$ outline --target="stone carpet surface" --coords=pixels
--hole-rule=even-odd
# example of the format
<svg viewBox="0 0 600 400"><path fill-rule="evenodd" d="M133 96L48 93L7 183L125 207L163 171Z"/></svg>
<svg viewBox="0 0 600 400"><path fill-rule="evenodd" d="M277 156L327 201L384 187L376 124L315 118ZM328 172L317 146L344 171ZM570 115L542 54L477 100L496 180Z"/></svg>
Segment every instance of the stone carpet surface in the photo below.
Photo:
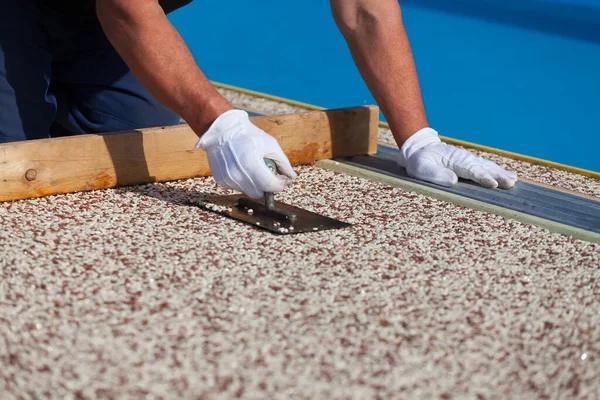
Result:
<svg viewBox="0 0 600 400"><path fill-rule="evenodd" d="M209 178L58 196L0 204L0 391L3 399L75 398L194 399L304 399L445 399L462 398L485 399L600 399L600 247L546 230L312 166L298 167L299 178L280 198L286 202L355 224L348 229L279 237L186 204L207 194L224 192Z"/></svg>
<svg viewBox="0 0 600 400"><path fill-rule="evenodd" d="M208 194L225 193L211 177L43 198L0 204L0 394L2 399L122 399L268 399L455 399L600 399L600 246L492 215L311 166L298 167L299 179L278 199L354 224L348 229L287 236L275 236L188 204ZM484 153L484 155L524 177L600 197L600 181ZM266 114L300 112L303 108L221 89L234 105ZM380 129L380 143L393 145L389 130Z"/></svg>

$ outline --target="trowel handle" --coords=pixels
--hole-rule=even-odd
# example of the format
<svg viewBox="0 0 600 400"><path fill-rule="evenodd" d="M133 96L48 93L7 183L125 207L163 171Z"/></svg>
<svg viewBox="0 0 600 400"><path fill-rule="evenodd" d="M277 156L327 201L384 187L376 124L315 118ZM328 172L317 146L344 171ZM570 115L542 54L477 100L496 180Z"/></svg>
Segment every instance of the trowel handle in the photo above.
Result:
<svg viewBox="0 0 600 400"><path fill-rule="evenodd" d="M264 196L264 200L265 206L267 210L272 210L276 207L275 206L274 194L269 192L265 192ZM274 175L278 174L277 170L277 166L275 162L273 160L265 158L264 161L267 167L272 171Z"/></svg>
<svg viewBox="0 0 600 400"><path fill-rule="evenodd" d="M264 161L267 167L276 175L278 174L278 171L276 163L273 160L265 158Z"/></svg>
<svg viewBox="0 0 600 400"><path fill-rule="evenodd" d="M285 218L290 224L294 224L297 218L295 213L280 209L276 207L275 202L275 197L274 193L269 192L265 192L264 197L264 202L266 210L272 214L281 217ZM273 160L265 158L264 161L267 167L276 175L278 175L278 169L276 164Z"/></svg>

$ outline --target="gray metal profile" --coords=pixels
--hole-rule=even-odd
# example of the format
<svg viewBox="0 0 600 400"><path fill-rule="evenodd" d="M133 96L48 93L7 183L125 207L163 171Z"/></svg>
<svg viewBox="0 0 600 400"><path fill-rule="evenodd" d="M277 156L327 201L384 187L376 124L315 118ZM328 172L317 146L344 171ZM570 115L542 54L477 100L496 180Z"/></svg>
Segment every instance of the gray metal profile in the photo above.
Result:
<svg viewBox="0 0 600 400"><path fill-rule="evenodd" d="M512 188L507 190L485 188L475 183L460 179L457 185L450 187L445 187L407 177L405 170L397 166L396 161L399 150L388 146L379 145L377 154L370 156L358 156L336 159L337 162L355 166L402 180L446 192L538 217L595 233L600 233L600 201L525 182L519 182Z"/></svg>

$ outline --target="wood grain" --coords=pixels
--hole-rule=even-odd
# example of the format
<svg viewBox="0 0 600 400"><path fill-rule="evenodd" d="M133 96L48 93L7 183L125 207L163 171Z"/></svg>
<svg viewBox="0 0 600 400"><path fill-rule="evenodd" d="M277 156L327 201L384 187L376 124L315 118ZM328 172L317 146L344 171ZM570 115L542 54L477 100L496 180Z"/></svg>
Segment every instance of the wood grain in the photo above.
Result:
<svg viewBox="0 0 600 400"><path fill-rule="evenodd" d="M187 125L172 126L102 134L92 134L0 144L0 201L5 201L155 182L162 182L211 175L205 152L194 147L198 137ZM253 123L275 137L293 165L308 164L318 160L345 156L375 153L377 145L378 107L366 106L333 110L316 111L305 113L251 118Z"/></svg>

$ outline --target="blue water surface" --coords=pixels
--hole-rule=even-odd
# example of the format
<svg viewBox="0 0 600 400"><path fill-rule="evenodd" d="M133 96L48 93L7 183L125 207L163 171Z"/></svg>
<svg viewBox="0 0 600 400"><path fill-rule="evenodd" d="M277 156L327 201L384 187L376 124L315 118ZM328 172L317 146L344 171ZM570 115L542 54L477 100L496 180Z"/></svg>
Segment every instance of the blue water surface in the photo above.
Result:
<svg viewBox="0 0 600 400"><path fill-rule="evenodd" d="M600 148L600 4L593 0L406 0L401 2L405 24L412 44L430 124L443 135L600 172L600 158L596 154ZM346 46L332 19L328 1L306 0L302 2L264 1L260 2L199 0L169 16L182 34L204 72L212 80L331 108L375 103L354 65Z"/></svg>

